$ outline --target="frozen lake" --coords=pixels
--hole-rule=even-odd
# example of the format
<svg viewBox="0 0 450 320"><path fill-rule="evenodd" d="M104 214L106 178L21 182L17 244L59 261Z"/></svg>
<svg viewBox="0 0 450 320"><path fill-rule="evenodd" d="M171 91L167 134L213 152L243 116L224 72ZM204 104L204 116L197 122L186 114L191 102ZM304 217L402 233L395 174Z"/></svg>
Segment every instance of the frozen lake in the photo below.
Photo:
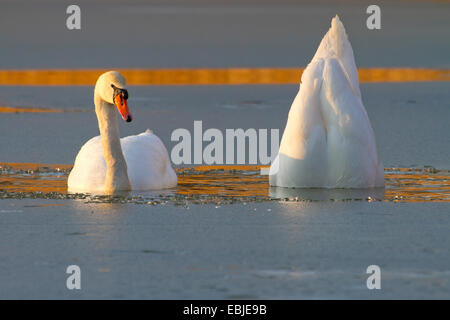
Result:
<svg viewBox="0 0 450 320"><path fill-rule="evenodd" d="M82 201L16 200L1 200L0 219L0 298L135 298L206 299L257 298L273 299L327 298L450 298L449 288L448 203L320 202L254 203L225 205L157 206L129 204L86 204ZM66 267L72 264L80 265L82 275L82 290L66 290ZM382 274L381 290L368 290L366 286L366 267L379 264Z"/></svg>
<svg viewBox="0 0 450 320"><path fill-rule="evenodd" d="M135 119L131 123L119 122L119 129L122 136L144 132L149 127L165 142L169 152L176 143L170 140L171 133L178 128L185 128L192 132L195 119L203 121L203 129L216 128L224 132L226 128L279 129L281 139L291 103L298 90L298 85L268 86L143 86L129 88L130 97L129 104ZM449 82L428 82L424 83L385 83L361 84L363 100L375 131L379 153L385 167L397 167L434 166L441 169L450 169L450 155L448 125L450 115ZM0 120L0 150L5 150L1 155L1 162L26 162L72 164L79 149L91 137L98 135L98 124L93 110L93 87L6 87L0 87L0 105L28 107L42 107L62 109L63 113L4 113Z"/></svg>
<svg viewBox="0 0 450 320"><path fill-rule="evenodd" d="M376 135L379 155L386 169L386 189L343 191L272 189L255 168L193 170L177 168L180 179L179 187L162 192L129 194L115 198L67 194L66 177L80 147L99 132L93 108L93 87L0 86L0 107L51 109L55 112L0 113L0 298L189 299L407 298L411 299L450 298L450 147L450 82L413 82L409 83L361 83L362 97ZM300 67L308 64L333 15L338 13L345 24L359 67L379 67L450 68L450 41L450 11L448 2L381 2L383 28L373 33L365 28L367 1L350 1L344 5L326 1L265 3L208 1L172 2L162 5L155 2L130 1L126 3L99 1L80 2L84 21L80 33L65 30L65 1L30 2L2 1L0 69L61 68L268 67ZM129 104L134 117L131 123L119 122L121 137L151 129L163 140L169 152L176 143L169 138L177 127L193 131L194 120L202 120L204 128L280 129L280 138L298 85L234 86L129 86ZM69 291L66 287L66 267L79 264L82 272L82 290ZM382 290L366 289L366 267L377 264L381 268Z"/></svg>
<svg viewBox="0 0 450 320"><path fill-rule="evenodd" d="M167 200L139 196L124 204L94 199L64 199L65 175L57 177L55 186L62 188L62 196L36 195L36 191L52 191L33 180L24 180L24 175L2 175L0 189L14 186L25 195L3 193L0 202L0 298L11 298L321 298L449 298L449 180L448 120L450 116L448 83L362 84L363 97L376 134L380 155L387 167L399 167L419 171L413 178L389 174L386 191L354 193L301 192L297 194L283 190L270 190L262 178L256 178L256 185L232 175L229 181L216 174L190 185L189 177L180 178L180 185ZM130 103L135 120L129 124L120 122L121 135L134 134L150 127L163 139L169 151L174 144L169 138L172 130L182 127L192 130L193 121L201 119L205 128L283 128L292 97L298 88L291 86L266 86L208 87L130 87ZM0 120L0 146L3 162L23 162L71 164L80 146L98 132L92 107L90 87L32 87L2 87L0 91L0 100L7 105L61 108L67 113L41 113L3 114ZM80 265L83 274L82 291L72 292L65 288L65 268L71 264ZM365 288L365 268L372 264L380 265L382 272L382 290L375 292ZM267 201L271 196L303 200L299 202ZM419 172L426 166L432 166L445 171L429 174ZM44 172L36 180L43 180L47 187L52 186ZM188 194L207 195L205 200L197 201ZM234 200L219 195L233 193L240 195ZM23 196L41 199L18 199ZM368 202L369 197L382 201ZM226 184L237 179L238 183Z"/></svg>
<svg viewBox="0 0 450 320"><path fill-rule="evenodd" d="M195 0L183 1L133 0L127 1L81 0L76 2L81 7L82 31L70 31L66 29L66 8L71 2L53 0L31 3L26 0L3 0L0 33L2 47L0 69L49 68L112 68L243 67L286 67L303 66L310 61L321 39L330 26L331 18L338 14L345 26L356 55L356 60L359 67L420 67L449 68L450 42L446 40L450 37L449 3L444 1L377 1L382 13L382 30L371 31L366 28L366 8L374 2L367 0L334 1L330 0L308 0L304 1L288 0Z"/></svg>

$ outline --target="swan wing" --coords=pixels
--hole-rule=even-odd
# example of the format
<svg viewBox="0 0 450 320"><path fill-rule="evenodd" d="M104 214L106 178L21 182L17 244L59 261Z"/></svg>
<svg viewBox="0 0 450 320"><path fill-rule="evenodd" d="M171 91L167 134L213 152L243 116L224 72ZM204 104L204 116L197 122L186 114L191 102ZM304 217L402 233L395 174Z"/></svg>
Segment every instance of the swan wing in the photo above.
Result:
<svg viewBox="0 0 450 320"><path fill-rule="evenodd" d="M326 133L320 108L320 93L322 85L322 81L323 59L310 64L302 76L302 83L299 91L291 106L285 130L282 137L278 156L271 166L269 174L269 183L272 185L279 185L287 187L317 187L322 186L325 182L325 176L323 171L326 164Z"/></svg>
<svg viewBox="0 0 450 320"><path fill-rule="evenodd" d="M320 94L320 106L327 134L327 187L372 187L379 186L378 179L380 165L378 159L376 147L375 136L369 119L360 97L356 95L342 66L337 59L331 58L326 60L323 73L323 83Z"/></svg>
<svg viewBox="0 0 450 320"><path fill-rule="evenodd" d="M100 135L92 138L83 145L77 155L75 160L73 169L72 169L68 178L68 188L69 192L103 192L106 173L106 164L103 153L101 144Z"/></svg>
<svg viewBox="0 0 450 320"><path fill-rule="evenodd" d="M128 169L128 174L130 181L133 190L148 190L175 187L177 183L177 177L175 172L172 167L168 152L160 138L154 134L149 129L147 131L138 135L130 136L121 139L121 145Z"/></svg>

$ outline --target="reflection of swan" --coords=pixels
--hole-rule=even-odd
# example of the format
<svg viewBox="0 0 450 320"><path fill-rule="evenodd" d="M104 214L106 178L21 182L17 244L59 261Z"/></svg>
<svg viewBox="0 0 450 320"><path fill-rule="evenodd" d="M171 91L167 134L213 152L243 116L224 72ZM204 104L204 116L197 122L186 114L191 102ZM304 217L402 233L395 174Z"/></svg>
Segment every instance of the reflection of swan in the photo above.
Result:
<svg viewBox="0 0 450 320"><path fill-rule="evenodd" d="M317 201L336 200L364 200L369 198L379 200L384 199L385 193L384 188L372 188L350 189L338 189L310 188L292 188L270 187L269 192L270 197L280 199L286 199L284 198L292 199Z"/></svg>
<svg viewBox="0 0 450 320"><path fill-rule="evenodd" d="M285 130L280 145L279 153L270 169L270 184L274 186L291 187L361 188L384 186L383 166L377 155L374 133L365 109L362 103L357 72L352 49L343 26L337 15L332 21L330 29L323 39L315 55L303 74L301 87L291 107Z"/></svg>
<svg viewBox="0 0 450 320"><path fill-rule="evenodd" d="M98 78L94 92L95 111L97 115L100 132L100 136L94 137L84 144L76 157L74 166L68 178L68 189L72 192L103 192L109 194L129 190L140 190L161 189L177 186L177 177L171 165L167 150L161 140L149 130L136 136L130 136L120 139L114 105L117 107L123 119L129 123L132 119L127 102L128 94L124 77L117 72L111 71L103 74Z"/></svg>

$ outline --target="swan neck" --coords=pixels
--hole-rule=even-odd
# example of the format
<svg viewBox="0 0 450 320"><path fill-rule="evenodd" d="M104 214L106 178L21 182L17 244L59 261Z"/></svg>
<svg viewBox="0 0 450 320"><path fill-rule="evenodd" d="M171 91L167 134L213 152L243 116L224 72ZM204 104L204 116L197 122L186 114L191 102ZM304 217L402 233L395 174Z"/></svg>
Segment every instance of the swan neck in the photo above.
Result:
<svg viewBox="0 0 450 320"><path fill-rule="evenodd" d="M106 164L105 193L112 194L118 191L124 191L131 190L131 188L127 172L127 165L122 151L115 108L114 106L104 101L96 94L94 99L95 105L95 109L97 116L101 139L101 143Z"/></svg>

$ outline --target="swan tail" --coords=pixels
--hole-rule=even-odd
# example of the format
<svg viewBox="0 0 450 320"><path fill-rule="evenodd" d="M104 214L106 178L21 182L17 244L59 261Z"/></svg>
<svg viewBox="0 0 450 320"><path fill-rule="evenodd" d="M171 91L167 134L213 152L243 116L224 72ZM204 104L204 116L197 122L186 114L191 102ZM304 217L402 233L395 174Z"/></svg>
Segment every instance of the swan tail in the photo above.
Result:
<svg viewBox="0 0 450 320"><path fill-rule="evenodd" d="M341 65L353 91L357 97L361 96L359 85L359 79L353 51L344 26L337 15L331 20L331 26L329 30L322 40L312 60L313 61L320 59L327 59L334 58L338 60Z"/></svg>

